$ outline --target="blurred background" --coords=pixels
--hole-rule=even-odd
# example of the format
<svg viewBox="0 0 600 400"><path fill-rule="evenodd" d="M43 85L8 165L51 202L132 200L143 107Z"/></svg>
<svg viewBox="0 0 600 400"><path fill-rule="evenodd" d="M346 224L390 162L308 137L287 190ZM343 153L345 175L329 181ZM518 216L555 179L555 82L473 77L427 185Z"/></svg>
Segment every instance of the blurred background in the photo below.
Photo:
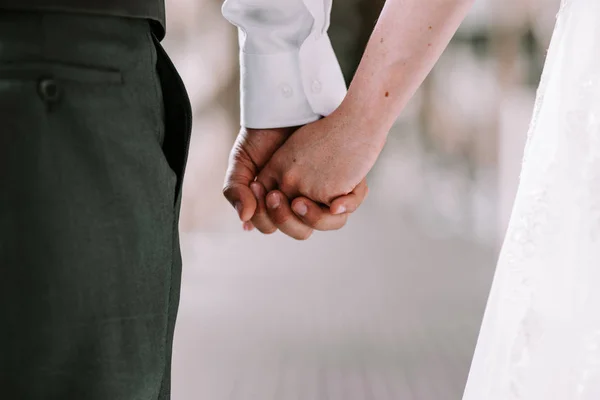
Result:
<svg viewBox="0 0 600 400"><path fill-rule="evenodd" d="M479 0L429 78L394 126L383 154L369 177L371 195L342 231L315 235L307 242L296 242L279 234L267 237L243 231L232 208L220 195L228 153L239 128L237 31L220 16L221 0L168 0L168 35L164 43L186 82L193 105L195 123L185 184L181 224L184 261L184 283L175 343L173 400L452 400L461 398L497 257L517 186L521 159L536 91L560 0ZM348 83L351 79L384 0L334 0L330 35Z"/></svg>

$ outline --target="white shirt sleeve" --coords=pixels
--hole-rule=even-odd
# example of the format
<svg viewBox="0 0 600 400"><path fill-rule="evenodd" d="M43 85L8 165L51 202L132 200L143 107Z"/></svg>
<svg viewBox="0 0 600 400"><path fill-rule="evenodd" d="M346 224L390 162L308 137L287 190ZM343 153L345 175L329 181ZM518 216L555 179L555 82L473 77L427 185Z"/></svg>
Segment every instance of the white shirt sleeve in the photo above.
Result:
<svg viewBox="0 0 600 400"><path fill-rule="evenodd" d="M332 0L226 0L223 6L223 16L239 28L241 83L241 125L250 128L271 128L303 125L328 115L338 107L347 92L342 73L327 34L330 18Z"/></svg>

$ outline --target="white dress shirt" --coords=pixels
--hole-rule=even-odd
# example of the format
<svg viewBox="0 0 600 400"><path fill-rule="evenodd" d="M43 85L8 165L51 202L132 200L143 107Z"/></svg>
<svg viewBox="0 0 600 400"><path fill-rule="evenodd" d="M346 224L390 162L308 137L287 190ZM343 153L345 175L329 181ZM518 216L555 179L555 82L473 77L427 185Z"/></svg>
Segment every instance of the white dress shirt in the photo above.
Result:
<svg viewBox="0 0 600 400"><path fill-rule="evenodd" d="M250 128L270 128L302 125L328 115L338 107L347 91L340 67L331 45L327 32L329 26L332 0L225 0L222 11L225 17L239 29L241 80L241 125Z"/></svg>

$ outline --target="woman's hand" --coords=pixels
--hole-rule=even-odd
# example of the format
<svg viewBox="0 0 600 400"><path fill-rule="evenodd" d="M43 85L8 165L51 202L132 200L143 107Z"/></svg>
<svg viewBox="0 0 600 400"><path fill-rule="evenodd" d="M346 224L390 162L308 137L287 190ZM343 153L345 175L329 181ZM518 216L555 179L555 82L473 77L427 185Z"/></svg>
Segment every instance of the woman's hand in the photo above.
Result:
<svg viewBox="0 0 600 400"><path fill-rule="evenodd" d="M362 183L366 186L365 177L375 163L384 145L386 133L370 132L364 128L359 116L347 114L342 106L336 112L325 118L297 130L278 150L260 173L257 180L269 191L277 189L291 199L302 196L331 207L331 213L336 214L352 211L341 201L333 203L335 199L349 194Z"/></svg>

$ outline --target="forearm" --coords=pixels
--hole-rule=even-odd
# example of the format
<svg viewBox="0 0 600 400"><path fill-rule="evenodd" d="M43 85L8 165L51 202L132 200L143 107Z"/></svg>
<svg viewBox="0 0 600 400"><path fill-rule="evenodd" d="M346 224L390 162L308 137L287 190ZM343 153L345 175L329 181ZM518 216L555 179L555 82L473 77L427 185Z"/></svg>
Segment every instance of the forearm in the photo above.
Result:
<svg viewBox="0 0 600 400"><path fill-rule="evenodd" d="M368 132L378 138L384 139L397 117L429 73L453 36L475 0L387 0L364 54L346 97L338 111L349 118L356 119L352 123L368 128Z"/></svg>

